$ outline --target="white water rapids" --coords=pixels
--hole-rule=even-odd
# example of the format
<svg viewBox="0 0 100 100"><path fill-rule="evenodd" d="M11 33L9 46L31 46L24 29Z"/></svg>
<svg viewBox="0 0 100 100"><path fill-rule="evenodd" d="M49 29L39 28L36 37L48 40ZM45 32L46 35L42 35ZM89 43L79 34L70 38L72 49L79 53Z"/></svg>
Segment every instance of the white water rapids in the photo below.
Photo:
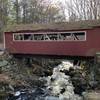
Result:
<svg viewBox="0 0 100 100"><path fill-rule="evenodd" d="M47 84L47 89L49 89L51 93L52 97L48 96L47 98L46 96L46 100L82 100L82 96L81 98L80 96L75 94L74 92L74 88L70 79L70 76L66 75L64 75L66 74L60 71L63 70L61 71L65 70L69 70L69 68L74 67L72 63L68 61L62 61L62 63L58 66L55 68L54 68L52 76L49 76L45 79L47 79L47 83L46 86Z"/></svg>

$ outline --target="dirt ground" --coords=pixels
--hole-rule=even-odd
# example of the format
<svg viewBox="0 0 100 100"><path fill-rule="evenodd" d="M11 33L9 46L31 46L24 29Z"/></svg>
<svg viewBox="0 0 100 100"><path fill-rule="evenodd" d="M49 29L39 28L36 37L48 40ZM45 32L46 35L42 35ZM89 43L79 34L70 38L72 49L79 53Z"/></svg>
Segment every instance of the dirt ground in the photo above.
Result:
<svg viewBox="0 0 100 100"><path fill-rule="evenodd" d="M0 43L0 49L3 49L4 48L4 44L2 43Z"/></svg>
<svg viewBox="0 0 100 100"><path fill-rule="evenodd" d="M100 92L93 91L93 92L86 93L85 97L84 95L84 100L100 100Z"/></svg>
<svg viewBox="0 0 100 100"><path fill-rule="evenodd" d="M1 55L5 52L1 50L5 49L4 48L4 44L2 43L0 43L0 55Z"/></svg>

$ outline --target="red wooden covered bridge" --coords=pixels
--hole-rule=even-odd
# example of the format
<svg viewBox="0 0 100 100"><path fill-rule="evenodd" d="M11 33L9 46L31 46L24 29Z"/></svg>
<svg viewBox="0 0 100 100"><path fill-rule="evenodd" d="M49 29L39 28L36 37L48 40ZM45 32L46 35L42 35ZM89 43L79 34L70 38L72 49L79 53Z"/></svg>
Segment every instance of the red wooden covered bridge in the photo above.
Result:
<svg viewBox="0 0 100 100"><path fill-rule="evenodd" d="M43 24L37 24L19 25L15 25L8 28L7 29L4 35L5 41L5 47L9 53L14 54L21 54L26 55L24 54L41 55L48 55L54 56L52 55L59 56L72 56L89 57L93 57L96 53L100 51L100 22L99 20L96 20L92 21L86 21L68 22L57 23Z"/></svg>

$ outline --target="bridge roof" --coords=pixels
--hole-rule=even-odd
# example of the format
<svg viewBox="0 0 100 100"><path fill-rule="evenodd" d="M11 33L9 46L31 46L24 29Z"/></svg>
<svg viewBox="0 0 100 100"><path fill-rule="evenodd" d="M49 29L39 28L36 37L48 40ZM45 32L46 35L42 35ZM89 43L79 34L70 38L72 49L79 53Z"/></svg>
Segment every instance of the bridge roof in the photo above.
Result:
<svg viewBox="0 0 100 100"><path fill-rule="evenodd" d="M55 23L41 24L25 24L13 25L6 28L5 32L11 32L26 31L33 31L44 30L48 31L49 30L55 31L70 30L76 30L87 29L91 29L95 27L100 27L100 20L86 20L84 21L69 22L61 22Z"/></svg>

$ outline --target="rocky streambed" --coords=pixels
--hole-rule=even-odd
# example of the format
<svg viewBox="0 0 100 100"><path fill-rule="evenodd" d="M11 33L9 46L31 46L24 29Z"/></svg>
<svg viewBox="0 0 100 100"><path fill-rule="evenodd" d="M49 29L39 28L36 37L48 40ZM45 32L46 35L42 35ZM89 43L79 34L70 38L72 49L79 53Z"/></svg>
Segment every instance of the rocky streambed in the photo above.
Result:
<svg viewBox="0 0 100 100"><path fill-rule="evenodd" d="M95 82L94 81L92 85L91 80L89 83L89 79L85 76L87 76L86 72L82 66L75 66L72 61L64 60L51 60L47 61L48 63L47 65L39 63L36 59L32 61L30 65L26 64L26 61L22 59L17 59L13 57L8 54L5 54L0 57L0 100L82 100L87 98L88 91L90 91L95 88L96 83ZM94 82L95 84L94 86ZM97 100L99 100L98 98Z"/></svg>
<svg viewBox="0 0 100 100"><path fill-rule="evenodd" d="M19 87L21 88L17 87L16 90L14 87L14 93L13 91L10 95L9 93L8 100L82 100L82 96L78 95L80 94L75 94L74 89L75 91L75 88L72 83L70 76L71 75L65 75L65 72L63 72L64 70L69 71L71 67L72 68L73 68L73 64L72 64L68 61L62 61L62 63L54 68L53 70L53 74L51 76L45 77L39 77L38 79L38 83L39 81L43 82L42 81L46 83L42 84L41 82L42 86L41 85L39 86L35 85L32 87L31 88L27 87Z"/></svg>

